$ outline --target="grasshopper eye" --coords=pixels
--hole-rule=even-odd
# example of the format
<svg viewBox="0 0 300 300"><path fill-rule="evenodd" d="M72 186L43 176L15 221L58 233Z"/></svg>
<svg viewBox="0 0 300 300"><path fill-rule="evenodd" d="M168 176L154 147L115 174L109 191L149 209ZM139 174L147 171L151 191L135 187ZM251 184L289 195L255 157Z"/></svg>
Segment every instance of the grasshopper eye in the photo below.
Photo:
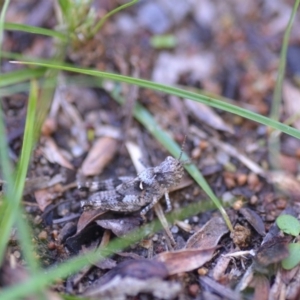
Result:
<svg viewBox="0 0 300 300"><path fill-rule="evenodd" d="M143 182L141 181L139 185L139 187L142 191L143 189Z"/></svg>
<svg viewBox="0 0 300 300"><path fill-rule="evenodd" d="M166 174L164 173L156 173L156 176L155 177L157 181L163 183L165 180L166 182Z"/></svg>

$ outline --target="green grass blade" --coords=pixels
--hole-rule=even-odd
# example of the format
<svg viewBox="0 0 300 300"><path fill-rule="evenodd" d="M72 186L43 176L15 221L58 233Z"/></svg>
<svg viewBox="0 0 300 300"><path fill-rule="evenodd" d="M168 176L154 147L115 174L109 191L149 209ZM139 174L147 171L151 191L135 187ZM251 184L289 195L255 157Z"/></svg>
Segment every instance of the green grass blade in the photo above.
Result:
<svg viewBox="0 0 300 300"><path fill-rule="evenodd" d="M27 92L29 90L28 85L24 83L25 84L20 83L15 85L3 88L0 88L0 98L5 97L7 97L18 93Z"/></svg>
<svg viewBox="0 0 300 300"><path fill-rule="evenodd" d="M271 119L278 121L280 117L280 109L282 96L282 92L283 80L285 75L286 63L287 50L291 31L295 16L299 6L300 0L296 0L286 29L284 35L283 40L280 57L279 67L278 74L274 91L273 96L270 115ZM272 169L279 169L280 142L279 137L280 137L276 132L272 132L270 136L268 141L269 157L270 165Z"/></svg>
<svg viewBox="0 0 300 300"><path fill-rule="evenodd" d="M38 86L36 81L31 81L31 85L28 105L27 112L23 141L20 157L16 170L15 185L15 193L18 199L20 199L22 195L24 187L26 177L31 155L35 141L36 131L36 113L38 93Z"/></svg>
<svg viewBox="0 0 300 300"><path fill-rule="evenodd" d="M286 30L284 34L282 46L281 50L279 67L278 74L274 91L272 104L270 116L273 119L278 120L279 118L280 110L280 106L282 95L282 87L284 76L285 76L286 60L288 44L292 27L295 17L296 14L299 6L300 0L296 0L287 26Z"/></svg>
<svg viewBox="0 0 300 300"><path fill-rule="evenodd" d="M0 262L2 261L8 240L10 235L11 229L15 221L18 214L18 209L22 195L29 163L34 141L35 117L35 112L37 100L37 86L36 82L32 81L31 85L31 89L29 99L27 115L24 134L23 144L22 148L19 162L16 170L16 174L14 179L11 174L8 179L5 177L3 178L7 180L7 192L5 193L4 202L0 209L0 215L3 217L0 220ZM4 142L4 148L8 149L8 146ZM1 136L1 130L0 133Z"/></svg>
<svg viewBox="0 0 300 300"><path fill-rule="evenodd" d="M10 198L13 194L13 189L12 185L13 179L13 169L12 164L9 158L7 141L6 138L6 132L4 124L4 118L2 109L2 105L0 103L0 164L1 176L6 182L10 183L12 183L7 185L6 191L6 195ZM0 222L1 220L1 216L4 216L0 214Z"/></svg>
<svg viewBox="0 0 300 300"><path fill-rule="evenodd" d="M23 24L11 23L10 23L6 22L8 23L4 23L4 29L9 30L16 31L20 31L35 34L43 35L48 36L54 38L58 38L58 39L66 41L67 39L67 37L62 33L57 31L44 28L37 27Z"/></svg>
<svg viewBox="0 0 300 300"><path fill-rule="evenodd" d="M91 36L93 36L100 30L107 19L118 12L127 8L138 2L138 0L133 0L128 3L122 5L111 11L104 16L95 26L91 34Z"/></svg>
<svg viewBox="0 0 300 300"><path fill-rule="evenodd" d="M4 87L10 85L24 81L40 77L45 74L46 69L42 68L38 68L40 69L25 69L14 71L7 73L1 75L0 83L0 87Z"/></svg>
<svg viewBox="0 0 300 300"><path fill-rule="evenodd" d="M13 95L19 93L23 93L25 92L29 93L30 89L30 85L27 81L23 83L19 83L6 87L0 88L0 97L5 97ZM48 89L54 89L57 85L57 80L53 78L40 78L38 81L38 85L40 86L41 90ZM90 86L92 81L88 82L84 82L78 81L76 85L77 86ZM66 82L67 85L73 85L72 79L71 82Z"/></svg>
<svg viewBox="0 0 300 300"><path fill-rule="evenodd" d="M14 52L9 52L3 51L2 53L2 57L4 58L18 60L35 61L38 59L36 57L32 57L18 53Z"/></svg>
<svg viewBox="0 0 300 300"><path fill-rule="evenodd" d="M39 269L39 263L37 258L35 255L35 253L33 245L31 229L27 221L23 216L22 214L24 213L20 207L16 220L16 222L18 234L18 239L20 243L21 248L24 255L24 259L29 268L30 272L32 275L36 273Z"/></svg>
<svg viewBox="0 0 300 300"><path fill-rule="evenodd" d="M9 0L5 0L1 10L0 19L0 60L1 58L1 54L3 42L3 33L4 29L5 15L10 1Z"/></svg>
<svg viewBox="0 0 300 300"><path fill-rule="evenodd" d="M96 77L110 79L114 81L124 82L126 83L138 85L138 86L151 89L185 98L200 102L205 104L246 118L273 128L300 139L300 131L294 128L271 119L234 105L206 96L189 91L178 88L157 83L149 81L116 74L81 68L76 68L76 67L58 64L42 62L36 62L25 61L17 63L47 67L59 70L63 70L73 72L94 76Z"/></svg>
<svg viewBox="0 0 300 300"><path fill-rule="evenodd" d="M71 9L71 4L69 0L58 0L58 3L61 10L65 18L68 18L68 14L70 13L68 13Z"/></svg>
<svg viewBox="0 0 300 300"><path fill-rule="evenodd" d="M6 137L6 132L4 122L4 118L2 109L2 105L0 102L0 168L1 172L0 176L8 183L4 196L2 200L2 206L0 206L0 225L5 217L5 215L1 213L5 210L8 202L7 197L11 198L13 195L13 169L11 161L9 157L8 151L8 147ZM1 57L1 53L2 49L3 39L4 21L6 12L10 1L9 0L5 0L1 11L0 18L0 59ZM4 252L6 248L6 243L2 243L4 244L0 244L0 266L4 256ZM2 229L0 226L0 230ZM9 232L8 235L9 237Z"/></svg>

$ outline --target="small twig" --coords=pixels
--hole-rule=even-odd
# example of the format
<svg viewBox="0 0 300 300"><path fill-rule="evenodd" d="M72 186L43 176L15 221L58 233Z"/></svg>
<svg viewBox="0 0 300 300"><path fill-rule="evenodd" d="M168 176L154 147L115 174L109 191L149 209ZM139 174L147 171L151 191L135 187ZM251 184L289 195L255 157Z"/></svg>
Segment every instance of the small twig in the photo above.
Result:
<svg viewBox="0 0 300 300"><path fill-rule="evenodd" d="M68 216L58 219L53 220L52 224L53 222L53 224L57 224L71 221L80 217L81 214L77 213L77 214L68 215Z"/></svg>
<svg viewBox="0 0 300 300"><path fill-rule="evenodd" d="M253 172L260 175L265 177L266 175L265 171L257 164L241 153L235 148L229 144L223 142L213 137L209 137L209 142L216 147L221 149L232 157L236 158L248 168ZM193 126L192 129L193 133L202 138L207 136L206 135L206 134L199 129Z"/></svg>
<svg viewBox="0 0 300 300"><path fill-rule="evenodd" d="M154 207L155 212L163 227L165 231L166 235L166 236L170 241L171 246L175 247L176 243L172 234L169 228L169 225L165 216L163 212L162 207L160 204L161 203L156 203Z"/></svg>
<svg viewBox="0 0 300 300"><path fill-rule="evenodd" d="M251 250L243 251L237 251L232 253L228 253L221 256L225 257L242 257L248 255L255 256L255 252L252 248Z"/></svg>

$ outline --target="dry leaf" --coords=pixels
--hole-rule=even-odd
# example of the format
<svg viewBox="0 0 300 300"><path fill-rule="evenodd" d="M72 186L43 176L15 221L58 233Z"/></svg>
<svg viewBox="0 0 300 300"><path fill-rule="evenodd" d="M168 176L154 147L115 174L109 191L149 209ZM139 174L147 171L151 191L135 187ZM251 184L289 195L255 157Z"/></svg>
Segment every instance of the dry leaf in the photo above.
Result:
<svg viewBox="0 0 300 300"><path fill-rule="evenodd" d="M210 261L213 256L216 247L208 249L185 249L177 251L171 252L165 252L161 253L154 258L156 260L164 263L168 271L168 274L171 275L191 271L196 269L200 267L206 263L206 262Z"/></svg>
<svg viewBox="0 0 300 300"><path fill-rule="evenodd" d="M267 242L264 243L258 250L255 257L255 261L257 262L259 266L263 266L264 267L274 263L280 262L281 261L285 258L289 256L288 245L290 241L290 237L283 237L277 236Z"/></svg>
<svg viewBox="0 0 300 300"><path fill-rule="evenodd" d="M105 248L109 242L110 240L110 232L106 230L102 236L100 246L99 245L99 239L94 240L94 241L87 246L83 246L80 252L78 253L81 255L101 250ZM101 258L97 261L96 262L87 257L91 264L99 268L100 269L112 269L116 267L117 266L117 262L113 259L108 257L103 257Z"/></svg>
<svg viewBox="0 0 300 300"><path fill-rule="evenodd" d="M209 277L207 276L200 276L200 281L201 285L205 288L206 286L206 289L214 291L216 293L222 297L216 299L223 299L238 300L242 300L241 295L227 287L215 281ZM214 299L212 294L210 294L209 297L203 299Z"/></svg>
<svg viewBox="0 0 300 300"><path fill-rule="evenodd" d="M270 287L269 279L265 276L260 274L254 274L254 275L251 282L249 286L253 288L254 288L254 293L253 300L267 300L269 299Z"/></svg>
<svg viewBox="0 0 300 300"><path fill-rule="evenodd" d="M93 222L94 223L92 223L85 227L79 232L72 236L67 238L65 243L63 244L67 247L70 252L74 254L78 254L78 253L83 250L81 249L89 245L94 242L94 243L98 243L100 239L100 238L103 234L103 229Z"/></svg>
<svg viewBox="0 0 300 300"><path fill-rule="evenodd" d="M234 132L231 126L225 123L221 117L211 108L205 104L185 99L185 104L186 106L193 115L201 122L203 122L215 129L224 131L233 134Z"/></svg>
<svg viewBox="0 0 300 300"><path fill-rule="evenodd" d="M202 228L189 238L186 244L186 248L193 249L205 249L212 248L216 247L221 237L229 231L229 230L222 217L214 217L205 224Z"/></svg>
<svg viewBox="0 0 300 300"><path fill-rule="evenodd" d="M275 300L279 300L281 299L280 297L284 292L284 295L286 291L286 287L285 284L282 279L282 269L280 268L278 268L276 276L273 284L269 292L269 299Z"/></svg>
<svg viewBox="0 0 300 300"><path fill-rule="evenodd" d="M293 272L294 269L296 271L295 277L294 275L292 279L291 277L291 281L287 283L286 298L287 299L299 299L300 291L300 269L299 265L296 267L289 271L292 272Z"/></svg>
<svg viewBox="0 0 300 300"><path fill-rule="evenodd" d="M196 269L200 267L207 262L212 258L217 245L221 237L229 231L225 223L221 217L214 217L203 226L200 230L190 237L191 238L187 241L185 249L177 251L171 252L165 252L161 253L155 257L155 259L165 263L170 276L171 275L179 273L186 272Z"/></svg>
<svg viewBox="0 0 300 300"><path fill-rule="evenodd" d="M107 211L105 211L101 209L96 209L98 210L89 210L83 211L83 212L80 217L77 224L77 230L76 234L80 233L84 228L97 219L106 212Z"/></svg>
<svg viewBox="0 0 300 300"><path fill-rule="evenodd" d="M60 148L58 147L53 139L49 137L44 137L44 146L42 147L42 151L47 159L49 161L52 163L56 163L66 168L74 170L72 169L74 169L70 162L69 162L63 154Z"/></svg>
<svg viewBox="0 0 300 300"><path fill-rule="evenodd" d="M59 195L52 190L54 189L48 188L46 189L41 189L34 192L35 198L41 211L43 212L48 205L52 203L52 201L56 199L58 196Z"/></svg>
<svg viewBox="0 0 300 300"><path fill-rule="evenodd" d="M111 270L95 282L94 282L92 286L85 291L84 296L86 296L98 299L119 299L117 300L127 299L127 295L134 296L140 293L150 293L155 297L163 299L172 299L176 297L181 290L181 285L176 282L170 282L162 280L168 276L168 273L163 263L155 261L146 260L128 260L121 263L118 266Z"/></svg>
<svg viewBox="0 0 300 300"><path fill-rule="evenodd" d="M108 137L102 137L95 142L88 155L84 161L82 167L82 174L85 176L92 176L100 174L103 169L112 159L117 151L118 147L118 140Z"/></svg>
<svg viewBox="0 0 300 300"><path fill-rule="evenodd" d="M252 210L248 208L241 208L239 211L244 217L247 221L257 232L258 233L263 236L266 234L264 224L261 218L257 213Z"/></svg>
<svg viewBox="0 0 300 300"><path fill-rule="evenodd" d="M12 253L9 258L3 261L1 268L0 277L1 285L6 286L11 286L15 285L16 286L20 283L24 282L29 279L31 275L27 268L24 267L16 258ZM32 295L25 298L28 300L36 300L40 299L49 300L62 300L63 298L59 294L52 291L48 291L47 289L44 289L42 294L36 295Z"/></svg>
<svg viewBox="0 0 300 300"><path fill-rule="evenodd" d="M228 256L220 256L217 262L217 263L213 269L213 278L217 281L224 281L229 274L227 273L226 275L226 269L227 269L230 262L231 262L232 258Z"/></svg>
<svg viewBox="0 0 300 300"><path fill-rule="evenodd" d="M280 171L275 171L271 172L268 172L267 177L268 181L274 184L280 189L284 191L289 193L289 194L297 199L299 198L300 194L300 184L298 180L291 174Z"/></svg>
<svg viewBox="0 0 300 300"><path fill-rule="evenodd" d="M141 224L141 220L142 221L140 217L136 217L130 216L132 217L126 217L114 218L106 219L96 220L96 223L100 226L106 229L110 229L115 235L119 237L129 233L130 232L135 229L138 229Z"/></svg>

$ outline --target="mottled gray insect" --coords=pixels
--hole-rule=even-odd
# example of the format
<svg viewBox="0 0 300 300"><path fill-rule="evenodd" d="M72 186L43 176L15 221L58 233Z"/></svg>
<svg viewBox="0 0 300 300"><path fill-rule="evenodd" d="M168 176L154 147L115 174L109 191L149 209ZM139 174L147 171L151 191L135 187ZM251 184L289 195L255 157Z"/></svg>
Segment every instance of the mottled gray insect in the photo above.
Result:
<svg viewBox="0 0 300 300"><path fill-rule="evenodd" d="M85 201L81 201L81 207L95 209L102 208L103 210L107 210L119 212L133 212L142 209L141 214L143 217L160 199L164 194L167 205L167 211L171 210L171 204L168 192L178 185L184 173L183 164L182 160L180 162L181 154L178 160L170 156L168 156L159 166L147 168L138 174L136 178L123 177L116 180L110 180L99 183L83 184L78 184L78 188L89 187L94 190L101 189L106 189L108 190L95 192Z"/></svg>

